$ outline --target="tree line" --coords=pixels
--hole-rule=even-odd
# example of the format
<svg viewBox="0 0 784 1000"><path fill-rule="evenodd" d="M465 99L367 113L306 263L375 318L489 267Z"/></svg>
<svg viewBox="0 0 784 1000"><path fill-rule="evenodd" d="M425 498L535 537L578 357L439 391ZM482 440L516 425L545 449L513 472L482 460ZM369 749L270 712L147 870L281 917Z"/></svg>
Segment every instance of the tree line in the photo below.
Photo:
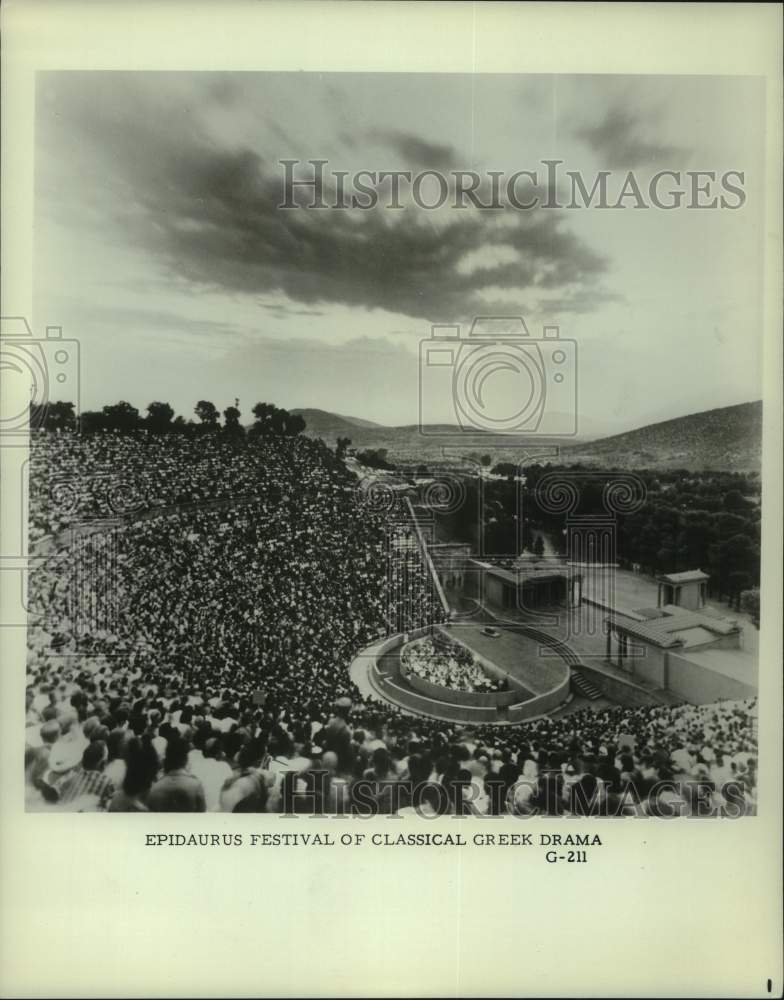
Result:
<svg viewBox="0 0 784 1000"><path fill-rule="evenodd" d="M760 481L757 474L673 470L665 472L638 470L634 473L645 483L646 497L638 511L616 515L617 561L626 568L636 565L651 576L700 568L710 576L709 589L713 599L724 599L758 617L759 593L750 593L759 587L761 526ZM544 532L558 553L566 554L567 514L550 511L542 501L538 484L543 475L555 471L554 467L534 465L522 469L512 464L498 464L491 471L506 478L481 482L475 477L465 480L465 499L458 509L441 518L450 536L469 542L487 555L516 554L523 549L538 555L544 550L537 532ZM588 478L580 477L578 515L605 515L603 495L606 484L612 481L613 471L574 467L558 469L567 479L569 471L591 474ZM522 471L524 482L515 481Z"/></svg>
<svg viewBox="0 0 784 1000"><path fill-rule="evenodd" d="M306 422L302 416L266 402L257 402L253 408L254 423L247 428L242 423L238 399L221 412L211 401L201 400L196 403L194 413L198 420L187 420L182 416L175 416L175 411L168 402L154 401L147 406L145 416L128 401L122 400L116 403L103 406L101 410L83 412L78 420L73 402L57 402L49 404L42 412L31 406L31 426L56 432L80 430L81 434L108 433L129 433L143 430L155 434L179 433L183 434L222 433L232 436L296 436L306 430Z"/></svg>

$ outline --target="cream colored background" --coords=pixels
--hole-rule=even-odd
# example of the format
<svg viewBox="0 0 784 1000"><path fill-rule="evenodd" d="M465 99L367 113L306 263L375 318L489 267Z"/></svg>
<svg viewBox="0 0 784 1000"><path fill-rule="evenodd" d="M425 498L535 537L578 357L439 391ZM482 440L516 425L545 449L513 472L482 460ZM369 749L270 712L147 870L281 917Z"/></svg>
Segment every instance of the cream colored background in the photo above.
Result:
<svg viewBox="0 0 784 1000"><path fill-rule="evenodd" d="M179 3L49 4L11 1L3 5L2 315L31 315L34 69L261 69L520 72L711 73L766 75L768 84L768 199L764 473L763 614L760 702L760 816L738 822L644 821L579 823L501 820L432 823L279 821L274 817L75 816L25 815L22 810L23 630L0 629L2 714L0 872L0 993L5 996L438 995L767 996L766 981L781 995L781 313L781 9L773 5L527 5L497 4ZM547 865L541 848L144 848L146 832L256 832L275 829L366 833L405 830L482 832L600 832L606 846L592 849L588 865ZM4 486L0 522L4 554L14 551L22 498L14 480L20 456L0 448Z"/></svg>

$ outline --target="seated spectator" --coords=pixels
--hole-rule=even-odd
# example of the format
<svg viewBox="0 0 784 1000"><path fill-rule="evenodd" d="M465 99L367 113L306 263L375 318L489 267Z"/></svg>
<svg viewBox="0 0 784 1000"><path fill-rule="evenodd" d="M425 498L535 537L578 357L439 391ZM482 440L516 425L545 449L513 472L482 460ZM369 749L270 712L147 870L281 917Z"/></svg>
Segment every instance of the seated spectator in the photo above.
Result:
<svg viewBox="0 0 784 1000"><path fill-rule="evenodd" d="M58 786L58 804L68 811L77 811L106 810L116 790L111 781L102 773L107 757L107 746L101 739L88 743L83 753L81 763Z"/></svg>
<svg viewBox="0 0 784 1000"><path fill-rule="evenodd" d="M49 804L56 800L56 795L51 787L44 783L43 777L48 767L48 750L43 747L32 747L28 746L25 750L24 764L25 768L25 805L27 810L38 811L45 808Z"/></svg>
<svg viewBox="0 0 784 1000"><path fill-rule="evenodd" d="M157 752L151 742L145 739L133 738L128 743L125 749L126 770L121 788L114 795L109 805L108 812L149 812L147 797L158 773L159 763Z"/></svg>
<svg viewBox="0 0 784 1000"><path fill-rule="evenodd" d="M265 812L268 795L268 786L264 774L260 769L263 747L253 741L243 745L238 756L237 765L226 780L219 793L220 810L224 812Z"/></svg>
<svg viewBox="0 0 784 1000"><path fill-rule="evenodd" d="M189 769L201 783L204 790L205 802L207 811L217 811L219 807L219 801L221 790L227 781L233 774L231 766L223 759L222 747L219 738L212 737L205 742L203 752L197 755L189 754Z"/></svg>
<svg viewBox="0 0 784 1000"><path fill-rule="evenodd" d="M44 808L67 791L66 807L75 808L80 783L101 788L92 805L106 807L105 788L115 786L111 810L283 811L286 788L297 806L311 812L315 804L334 814L355 801L356 779L370 780L380 809L444 811L590 813L590 803L657 803L657 784L674 775L686 790L666 808L697 809L690 783L711 782L715 804L731 801L721 790L734 781L747 811L756 810L756 699L707 705L614 706L570 711L509 727L461 727L405 714L362 695L347 674L357 650L391 633L434 627L424 638L407 644L401 655L412 673L441 686L479 693L503 690L466 649L436 628L446 618L411 530L406 545L389 548L405 512L374 511L363 499L354 477L321 442L305 439L235 440L230 446L223 435L152 435L139 434L37 435L31 446L31 534L49 533L54 551L69 552L65 528L102 513L100 500L86 488L78 510L64 511L52 500L50 482L65 475L110 485L119 472L139 484L142 497L132 516L115 518L111 531L91 533L94 576L89 629L74 629L70 559L45 560L29 571L29 602L47 628L30 621L25 701L25 790L31 808ZM423 776L423 789L416 801L405 786L413 775ZM112 594L111 617L101 623L101 599ZM157 763L144 747L163 755L164 775L157 781Z"/></svg>
<svg viewBox="0 0 784 1000"><path fill-rule="evenodd" d="M188 753L190 748L188 742L181 737L174 737L168 741L164 763L164 776L153 785L148 796L148 806L151 811L164 812L202 812L206 810L204 792L201 782L187 770Z"/></svg>

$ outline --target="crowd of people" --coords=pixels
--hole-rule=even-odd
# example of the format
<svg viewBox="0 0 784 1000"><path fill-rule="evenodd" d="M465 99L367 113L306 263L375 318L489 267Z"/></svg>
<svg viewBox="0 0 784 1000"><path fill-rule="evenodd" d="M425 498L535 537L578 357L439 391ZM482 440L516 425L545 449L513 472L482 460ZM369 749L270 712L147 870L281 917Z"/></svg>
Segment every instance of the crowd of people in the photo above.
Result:
<svg viewBox="0 0 784 1000"><path fill-rule="evenodd" d="M32 534L46 539L47 558L35 561L30 571L25 770L28 809L132 811L350 811L374 803L383 811L439 810L445 801L457 811L579 813L588 795L630 809L623 790L630 789L644 802L671 778L687 789L707 784L718 801L742 800L744 811L754 811L756 798L755 703L606 709L532 721L521 726L460 730L363 699L349 678L348 665L358 650L383 635L439 623L444 616L405 516L368 504L355 478L324 444L304 438L233 440L218 435L190 438L136 434L39 435L34 439L30 491ZM125 494L127 482L137 484L136 504L105 512L100 497ZM75 542L67 528L95 516L103 516ZM678 791L687 808L695 808L688 793Z"/></svg>
<svg viewBox="0 0 784 1000"><path fill-rule="evenodd" d="M756 701L720 703L704 706L586 709L561 719L539 719L511 729L462 729L339 698L330 712L301 724L251 704L239 705L228 689L172 698L172 691L132 684L123 699L108 678L75 673L64 675L53 690L27 688L26 804L29 810L137 812L252 812L363 815L421 815L677 816L754 815L757 802Z"/></svg>
<svg viewBox="0 0 784 1000"><path fill-rule="evenodd" d="M401 664L405 673L410 672L435 685L465 692L486 693L506 690L506 682L489 676L467 648L437 633L405 644L401 656Z"/></svg>

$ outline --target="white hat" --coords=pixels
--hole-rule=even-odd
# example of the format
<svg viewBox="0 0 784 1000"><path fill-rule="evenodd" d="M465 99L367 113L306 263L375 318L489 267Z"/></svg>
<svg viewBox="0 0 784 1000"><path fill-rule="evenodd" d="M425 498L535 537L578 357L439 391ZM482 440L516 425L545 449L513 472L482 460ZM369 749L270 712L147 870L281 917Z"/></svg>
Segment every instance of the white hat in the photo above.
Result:
<svg viewBox="0 0 784 1000"><path fill-rule="evenodd" d="M81 761L83 753L89 742L79 730L71 732L58 739L53 745L49 757L49 768L56 773L62 773L76 767Z"/></svg>

